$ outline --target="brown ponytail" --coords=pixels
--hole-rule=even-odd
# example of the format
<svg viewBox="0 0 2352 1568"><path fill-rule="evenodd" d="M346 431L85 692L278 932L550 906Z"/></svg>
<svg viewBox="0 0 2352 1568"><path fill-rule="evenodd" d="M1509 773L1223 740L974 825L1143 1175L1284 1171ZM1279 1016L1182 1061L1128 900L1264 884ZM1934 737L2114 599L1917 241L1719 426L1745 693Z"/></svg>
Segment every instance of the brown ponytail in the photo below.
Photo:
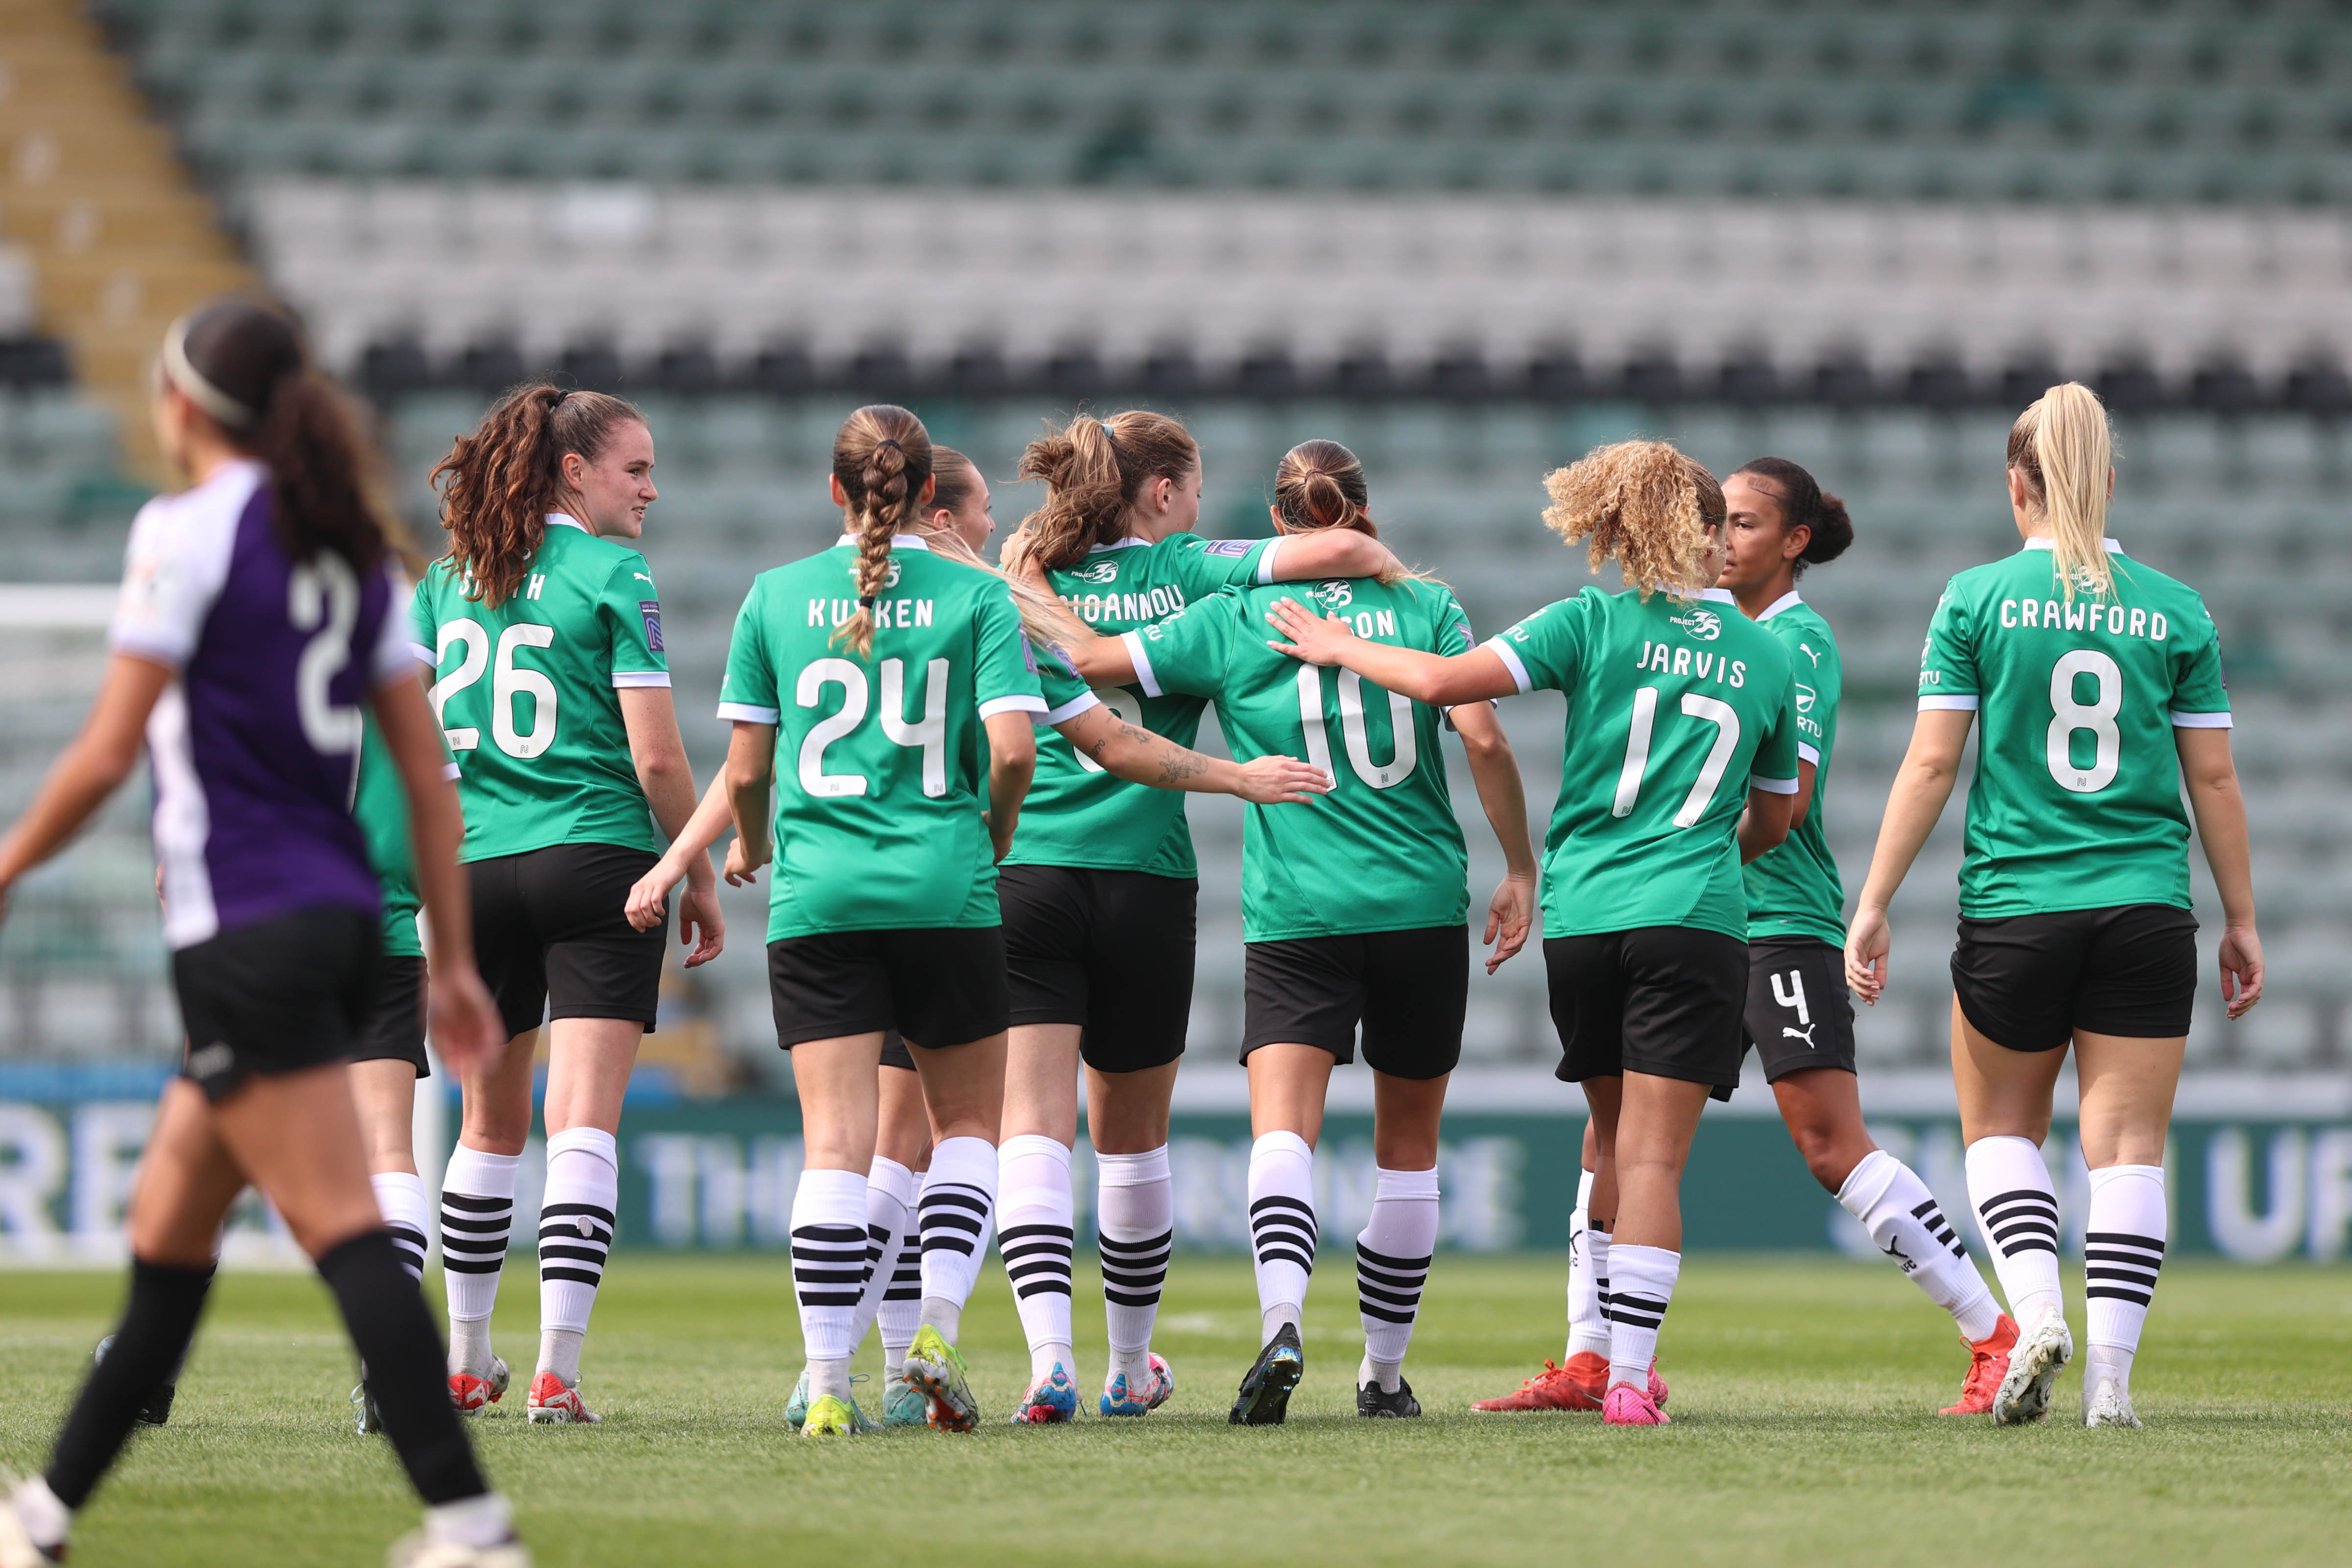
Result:
<svg viewBox="0 0 2352 1568"><path fill-rule="evenodd" d="M874 628L873 605L888 580L893 534L908 529L914 520L926 482L932 477L933 451L925 427L912 412L893 404L872 404L856 409L841 426L832 451L832 472L847 499L849 524L857 537L859 553L855 574L858 603L856 612L833 632L832 642L848 643L861 658L870 655Z"/></svg>
<svg viewBox="0 0 2352 1568"><path fill-rule="evenodd" d="M1337 442L1316 438L1295 446L1279 461L1275 478L1275 504L1285 522L1300 531L1349 528L1377 538L1379 530L1368 513L1368 486L1361 463L1350 450Z"/></svg>
<svg viewBox="0 0 2352 1568"><path fill-rule="evenodd" d="M1595 573L1612 559L1620 565L1628 584L1644 600L1657 588L1694 598L1714 581L1702 569L1706 550L1706 526L1723 524L1727 508L1720 485L1709 471L1663 441L1630 441L1597 447L1573 465L1547 475L1545 484L1553 502L1542 520L1570 544L1590 540L1589 559Z"/></svg>
<svg viewBox="0 0 2352 1568"><path fill-rule="evenodd" d="M1124 534L1126 514L1145 484L1162 477L1181 483L1201 466L1197 444L1180 422L1160 413L1138 410L1114 414L1108 422L1085 414L1028 444L1017 469L1020 479L1044 478L1048 487L1045 502L1021 523L1021 537L1031 556L1048 570L1076 566L1094 547L1113 543Z"/></svg>
<svg viewBox="0 0 2352 1568"><path fill-rule="evenodd" d="M378 570L387 554L386 530L366 484L370 465L353 409L331 382L309 365L299 334L285 316L257 303L231 299L210 303L176 320L167 332L161 361L163 378L217 425L232 445L263 462L272 477L274 536L289 560L303 561L326 549L340 555L362 574Z"/></svg>
<svg viewBox="0 0 2352 1568"><path fill-rule="evenodd" d="M441 520L452 538L447 559L471 581L468 596L494 608L514 594L545 537L545 518L566 492L561 465L567 453L593 463L619 425L646 423L636 407L616 397L592 392L572 392L543 382L516 387L499 401L471 435L459 436L428 480L441 494Z"/></svg>

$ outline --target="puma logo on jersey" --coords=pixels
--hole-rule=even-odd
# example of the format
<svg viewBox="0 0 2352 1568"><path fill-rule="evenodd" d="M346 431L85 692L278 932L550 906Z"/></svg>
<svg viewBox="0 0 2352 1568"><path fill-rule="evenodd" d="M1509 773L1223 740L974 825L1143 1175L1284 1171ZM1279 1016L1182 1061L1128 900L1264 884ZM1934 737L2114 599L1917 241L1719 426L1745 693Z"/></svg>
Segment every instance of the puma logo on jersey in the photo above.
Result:
<svg viewBox="0 0 2352 1568"><path fill-rule="evenodd" d="M1796 1038L1804 1041L1810 1049L1818 1049L1813 1038L1813 1034L1818 1026L1810 1024L1801 1030L1784 1025L1782 1031L1783 1038Z"/></svg>
<svg viewBox="0 0 2352 1568"><path fill-rule="evenodd" d="M646 581L652 585L655 580L650 575L641 572L636 572L632 574L636 580Z"/></svg>
<svg viewBox="0 0 2352 1568"><path fill-rule="evenodd" d="M1683 614L1671 617L1672 623L1684 627L1691 636L1702 641L1713 641L1719 637L1722 630L1722 621L1716 612L1703 609L1693 609Z"/></svg>
<svg viewBox="0 0 2352 1568"><path fill-rule="evenodd" d="M1072 571L1068 575L1075 580L1093 585L1104 585L1115 580L1118 573L1118 563L1115 560L1106 560Z"/></svg>
<svg viewBox="0 0 2352 1568"><path fill-rule="evenodd" d="M1811 660L1814 667L1818 668L1821 657L1820 653L1811 648L1809 643L1800 643L1799 646L1800 650L1805 652Z"/></svg>

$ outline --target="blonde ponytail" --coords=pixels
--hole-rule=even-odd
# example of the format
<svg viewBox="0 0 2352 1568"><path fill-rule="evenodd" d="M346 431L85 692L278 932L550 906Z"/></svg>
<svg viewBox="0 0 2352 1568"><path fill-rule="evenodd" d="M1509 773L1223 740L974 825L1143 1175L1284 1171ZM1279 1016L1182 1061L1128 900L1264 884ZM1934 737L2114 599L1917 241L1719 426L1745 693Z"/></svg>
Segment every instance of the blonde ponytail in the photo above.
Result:
<svg viewBox="0 0 2352 1568"><path fill-rule="evenodd" d="M2030 499L2050 527L2054 569L2070 601L2080 588L2096 598L2109 598L2114 592L2113 569L2105 546L2106 518L2113 459L2112 434L2105 407L2091 390L2076 382L2052 386L2020 415L2010 433L2007 465L2022 477Z"/></svg>
<svg viewBox="0 0 2352 1568"><path fill-rule="evenodd" d="M1026 637L1039 645L1050 648L1095 635L1083 628L1057 596L987 561L950 527L926 533L926 542L932 553L1003 580L1012 595Z"/></svg>

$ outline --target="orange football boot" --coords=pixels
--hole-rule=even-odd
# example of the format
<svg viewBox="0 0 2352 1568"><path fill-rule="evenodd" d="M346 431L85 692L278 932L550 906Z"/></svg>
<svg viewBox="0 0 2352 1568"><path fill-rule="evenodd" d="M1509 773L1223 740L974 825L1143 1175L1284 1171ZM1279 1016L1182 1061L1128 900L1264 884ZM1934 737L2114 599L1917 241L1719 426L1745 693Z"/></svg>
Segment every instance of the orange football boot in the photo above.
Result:
<svg viewBox="0 0 2352 1568"><path fill-rule="evenodd" d="M1970 1344L1972 1360L1958 1403L1940 1411L1945 1415L1982 1415L1991 1413L1996 1394L2007 1374L2011 1351L2020 1336L2017 1323L2005 1312L2000 1315L1993 1333L1983 1340Z"/></svg>

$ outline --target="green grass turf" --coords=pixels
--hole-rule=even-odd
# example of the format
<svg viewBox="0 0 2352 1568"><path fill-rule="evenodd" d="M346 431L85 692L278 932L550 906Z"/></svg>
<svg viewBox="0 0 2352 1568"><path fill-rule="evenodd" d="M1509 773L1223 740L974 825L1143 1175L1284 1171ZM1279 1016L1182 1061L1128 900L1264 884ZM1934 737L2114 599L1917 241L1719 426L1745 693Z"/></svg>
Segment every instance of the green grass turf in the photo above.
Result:
<svg viewBox="0 0 2352 1568"><path fill-rule="evenodd" d="M1308 1373L1283 1428L1229 1428L1224 1410L1256 1344L1250 1272L1241 1260L1179 1259L1158 1341L1180 1378L1175 1400L1147 1419L1028 1430L1000 1424L1024 1384L1025 1355L1003 1276L992 1266L965 1323L976 1388L998 1417L971 1437L911 1430L821 1443L800 1439L780 1419L800 1358L783 1263L624 1254L615 1259L588 1347L586 1391L608 1419L601 1428L529 1428L519 1409L535 1341L529 1265L519 1256L498 1319L499 1343L519 1369L509 1407L472 1426L495 1483L510 1492L541 1564L1015 1563L1059 1553L1101 1563L1729 1563L2344 1562L2352 1548L2352 1270L2168 1268L2135 1384L2146 1431L2087 1431L2062 1419L2016 1432L1935 1416L1958 1387L1965 1360L1944 1319L1889 1270L1840 1260L1693 1260L1664 1332L1672 1428L1610 1432L1593 1416L1477 1416L1465 1405L1509 1387L1559 1346L1560 1260L1441 1259L1407 1371L1430 1415L1417 1423L1355 1419L1350 1385L1360 1345L1345 1256L1328 1256L1307 1327ZM349 1431L350 1357L321 1288L299 1275L225 1277L168 1427L143 1435L82 1521L75 1564L373 1563L416 1514L386 1445ZM110 1275L0 1272L0 1460L36 1467L121 1291ZM1086 1409L1101 1366L1098 1281L1081 1262L1078 1319Z"/></svg>

